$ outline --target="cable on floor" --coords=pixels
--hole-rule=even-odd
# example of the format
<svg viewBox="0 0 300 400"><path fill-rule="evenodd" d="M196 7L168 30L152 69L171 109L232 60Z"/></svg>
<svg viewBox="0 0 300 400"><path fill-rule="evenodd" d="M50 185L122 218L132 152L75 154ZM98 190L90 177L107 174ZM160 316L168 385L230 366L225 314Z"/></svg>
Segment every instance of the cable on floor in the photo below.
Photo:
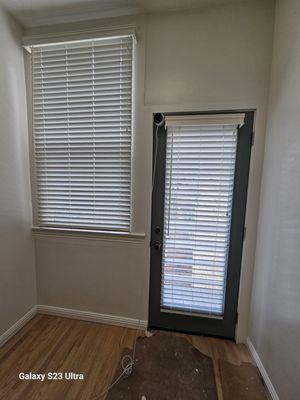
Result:
<svg viewBox="0 0 300 400"><path fill-rule="evenodd" d="M131 355L129 354L124 355L121 360L121 365L122 371L118 377L102 392L91 399L92 400L99 400L105 396L121 379L123 377L128 377L132 374L135 361L136 344L138 336L138 332L140 328L140 319L139 321L139 325L137 330L136 330L134 343L133 350Z"/></svg>

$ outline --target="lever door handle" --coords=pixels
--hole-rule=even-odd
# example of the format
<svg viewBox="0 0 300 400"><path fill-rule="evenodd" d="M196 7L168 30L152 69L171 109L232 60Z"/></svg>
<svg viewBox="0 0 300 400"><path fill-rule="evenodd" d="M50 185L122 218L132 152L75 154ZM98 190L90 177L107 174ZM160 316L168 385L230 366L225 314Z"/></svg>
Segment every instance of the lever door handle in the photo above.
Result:
<svg viewBox="0 0 300 400"><path fill-rule="evenodd" d="M153 243L153 247L158 250L161 248L161 243L158 241L154 241Z"/></svg>

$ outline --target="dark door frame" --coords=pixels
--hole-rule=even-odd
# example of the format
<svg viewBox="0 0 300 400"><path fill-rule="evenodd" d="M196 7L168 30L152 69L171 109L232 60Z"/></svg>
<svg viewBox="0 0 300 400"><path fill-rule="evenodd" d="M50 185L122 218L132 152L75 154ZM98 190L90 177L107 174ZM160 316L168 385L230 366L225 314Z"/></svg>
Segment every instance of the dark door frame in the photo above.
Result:
<svg viewBox="0 0 300 400"><path fill-rule="evenodd" d="M230 114L245 113L245 124L238 129L238 137L236 159L230 239L226 285L224 317L196 316L192 314L176 313L161 310L160 302L161 298L161 276L162 258L164 215L165 175L166 141L167 134L164 127L159 127L157 131L153 123L153 165L156 152L156 167L152 196L151 237L150 287L149 296L149 315L148 324L150 328L169 330L234 339L237 319L237 309L242 256L244 236L244 230L251 151L253 136L254 110L229 110L225 111L192 112L176 113L164 113L169 115Z"/></svg>

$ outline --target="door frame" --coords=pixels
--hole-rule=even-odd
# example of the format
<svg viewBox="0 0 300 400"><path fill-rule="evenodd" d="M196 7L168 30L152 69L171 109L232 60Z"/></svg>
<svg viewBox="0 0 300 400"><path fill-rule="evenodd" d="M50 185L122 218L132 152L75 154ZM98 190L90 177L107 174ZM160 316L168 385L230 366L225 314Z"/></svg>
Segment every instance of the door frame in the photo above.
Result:
<svg viewBox="0 0 300 400"><path fill-rule="evenodd" d="M150 328L175 331L233 339L235 335L237 319L237 310L244 236L244 226L245 220L251 151L253 139L254 110L228 110L224 111L189 112L164 113L165 116L190 115L228 114L245 113L245 124L239 128L237 146L233 196L232 215L230 233L230 243L228 257L228 269L226 279L226 288L224 312L224 317L214 316L189 314L178 311L161 311L160 301L161 297L161 281L162 259L164 216L164 211L166 156L167 134L164 126L157 128L153 123L153 155L152 174L155 174L152 195L151 234L149 304L149 310L148 324ZM157 248L157 243L161 244L161 248ZM156 164L156 171L153 170L154 164ZM159 233L157 227L161 227Z"/></svg>

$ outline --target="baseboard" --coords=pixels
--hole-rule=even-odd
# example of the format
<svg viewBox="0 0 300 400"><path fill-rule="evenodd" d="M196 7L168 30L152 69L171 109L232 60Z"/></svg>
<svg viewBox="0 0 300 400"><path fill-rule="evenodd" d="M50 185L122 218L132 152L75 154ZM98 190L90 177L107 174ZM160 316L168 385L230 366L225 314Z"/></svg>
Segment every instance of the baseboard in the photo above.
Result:
<svg viewBox="0 0 300 400"><path fill-rule="evenodd" d="M1 335L0 336L0 347L2 346L12 337L28 322L36 315L37 311L37 310L36 306L34 306L22 317L15 323L5 332Z"/></svg>
<svg viewBox="0 0 300 400"><path fill-rule="evenodd" d="M280 400L273 385L269 376L257 352L249 337L247 337L247 345L250 352L259 370L265 384L269 392L270 396L272 400Z"/></svg>
<svg viewBox="0 0 300 400"><path fill-rule="evenodd" d="M52 315L70 318L82 320L120 326L131 328L147 329L147 320L140 320L131 318L99 313L71 309L44 305L37 305L37 313Z"/></svg>

